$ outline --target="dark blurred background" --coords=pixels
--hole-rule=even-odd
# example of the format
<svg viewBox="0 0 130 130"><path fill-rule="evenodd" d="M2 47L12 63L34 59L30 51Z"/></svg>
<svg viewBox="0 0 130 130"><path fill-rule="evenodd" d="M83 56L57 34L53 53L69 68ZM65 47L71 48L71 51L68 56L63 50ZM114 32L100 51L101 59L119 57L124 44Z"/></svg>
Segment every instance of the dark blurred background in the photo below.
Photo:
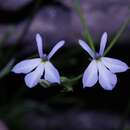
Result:
<svg viewBox="0 0 130 130"><path fill-rule="evenodd" d="M117 129L123 125L123 116L129 103L130 97L130 90L129 86L130 74L129 69L126 73L118 74L118 82L113 91L104 91L98 83L94 87L83 89L81 79L73 85L73 91L65 91L62 85L53 85L48 88L44 88L39 85L31 89L26 87L24 81L24 75L17 75L9 72L10 69L14 64L31 56L38 56L37 53L35 38L36 33L40 33L44 37L46 52L48 52L59 40L66 39L66 45L55 56L52 61L60 72L60 74L70 78L75 77L79 74L82 74L90 61L88 55L78 46L77 39L83 39L83 30L82 25L74 7L74 0L0 0L0 75L0 130L74 130L98 129L102 130ZM99 48L100 39L102 32L108 32L109 39L108 40L108 45L112 38L118 31L123 22L130 16L130 0L105 0L79 0L85 16L91 33L94 39L97 49ZM119 59L130 65L130 24L121 37L118 42L109 53L108 56ZM125 123L126 128L130 128L130 122L128 117Z"/></svg>

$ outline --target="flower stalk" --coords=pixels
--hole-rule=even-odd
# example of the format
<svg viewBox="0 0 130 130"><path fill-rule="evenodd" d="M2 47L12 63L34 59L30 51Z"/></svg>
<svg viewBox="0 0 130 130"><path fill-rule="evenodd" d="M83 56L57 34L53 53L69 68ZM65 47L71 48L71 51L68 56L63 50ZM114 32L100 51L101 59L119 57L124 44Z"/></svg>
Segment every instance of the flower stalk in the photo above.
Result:
<svg viewBox="0 0 130 130"><path fill-rule="evenodd" d="M128 18L122 25L120 28L118 32L110 43L110 44L104 53L104 57L106 55L117 42L117 41L125 30L128 25L130 22L130 18Z"/></svg>
<svg viewBox="0 0 130 130"><path fill-rule="evenodd" d="M84 31L83 33L85 40L87 40L90 46L95 53L95 48L93 40L88 29L87 21L85 17L82 9L81 10L80 1L78 0L76 0L74 1L75 9L79 17L83 27Z"/></svg>

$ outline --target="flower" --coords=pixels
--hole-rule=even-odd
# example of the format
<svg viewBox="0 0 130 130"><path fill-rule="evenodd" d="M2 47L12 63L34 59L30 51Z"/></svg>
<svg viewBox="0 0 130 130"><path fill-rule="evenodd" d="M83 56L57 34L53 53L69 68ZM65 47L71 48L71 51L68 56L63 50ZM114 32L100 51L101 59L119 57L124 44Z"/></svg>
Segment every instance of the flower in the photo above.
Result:
<svg viewBox="0 0 130 130"><path fill-rule="evenodd" d="M26 74L25 78L25 82L28 87L31 88L37 85L40 81L42 77L43 74L45 80L49 81L51 83L58 83L59 85L60 81L60 76L58 71L53 65L50 61L51 57L56 53L58 49L62 47L64 45L65 41L61 41L56 44L48 55L46 55L42 49L42 39L40 35L41 34L37 34L36 36L36 40L39 54L40 58L29 59L21 61L20 63L16 64L12 70L12 72L17 73L22 73Z"/></svg>
<svg viewBox="0 0 130 130"><path fill-rule="evenodd" d="M123 62L119 60L111 58L106 57L102 56L104 55L104 51L107 41L107 34L108 33L104 32L101 38L100 47L99 53L96 53L92 51L92 50L84 41L80 40L79 39L79 43L84 50L87 51L92 58L92 60L91 62L86 69L83 75L83 80L82 78L83 86L84 87L91 87L96 84L99 79L99 81L100 85L106 90L112 90L115 86L117 82L117 77L115 73L122 72L123 72L129 69L129 68L126 63Z"/></svg>

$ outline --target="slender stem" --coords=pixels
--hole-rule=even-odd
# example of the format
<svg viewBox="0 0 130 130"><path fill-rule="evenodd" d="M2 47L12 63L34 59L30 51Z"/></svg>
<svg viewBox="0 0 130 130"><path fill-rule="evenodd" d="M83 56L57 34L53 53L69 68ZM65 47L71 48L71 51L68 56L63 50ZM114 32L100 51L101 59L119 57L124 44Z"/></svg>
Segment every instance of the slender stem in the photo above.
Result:
<svg viewBox="0 0 130 130"><path fill-rule="evenodd" d="M82 79L82 74L76 77L71 79L71 82L78 81L81 77Z"/></svg>
<svg viewBox="0 0 130 130"><path fill-rule="evenodd" d="M125 30L128 25L130 22L130 18L128 18L123 24L119 30L118 32L110 43L110 44L104 53L104 56L108 53L115 44Z"/></svg>
<svg viewBox="0 0 130 130"><path fill-rule="evenodd" d="M95 53L95 48L93 40L89 32L87 22L85 18L84 14L80 6L80 1L79 0L75 0L74 2L76 11L79 17L82 24L84 30L83 34L86 40L88 40L88 43Z"/></svg>

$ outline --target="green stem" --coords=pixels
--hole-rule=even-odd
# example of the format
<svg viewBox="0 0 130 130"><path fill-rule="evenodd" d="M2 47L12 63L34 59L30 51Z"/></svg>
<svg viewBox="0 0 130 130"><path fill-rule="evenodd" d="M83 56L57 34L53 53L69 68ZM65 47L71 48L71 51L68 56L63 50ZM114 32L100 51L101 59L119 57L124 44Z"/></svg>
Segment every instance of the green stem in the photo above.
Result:
<svg viewBox="0 0 130 130"><path fill-rule="evenodd" d="M88 30L88 26L83 12L80 6L80 1L79 0L75 0L74 3L76 11L79 17L82 24L84 30L83 34L86 40L88 40L88 43L95 53L95 48L93 40Z"/></svg>
<svg viewBox="0 0 130 130"><path fill-rule="evenodd" d="M123 24L119 30L118 32L110 43L110 44L104 53L104 56L108 53L115 44L122 34L128 25L130 21L130 18L128 18Z"/></svg>
<svg viewBox="0 0 130 130"><path fill-rule="evenodd" d="M78 81L81 77L82 79L82 74L76 77L71 79L71 82Z"/></svg>

